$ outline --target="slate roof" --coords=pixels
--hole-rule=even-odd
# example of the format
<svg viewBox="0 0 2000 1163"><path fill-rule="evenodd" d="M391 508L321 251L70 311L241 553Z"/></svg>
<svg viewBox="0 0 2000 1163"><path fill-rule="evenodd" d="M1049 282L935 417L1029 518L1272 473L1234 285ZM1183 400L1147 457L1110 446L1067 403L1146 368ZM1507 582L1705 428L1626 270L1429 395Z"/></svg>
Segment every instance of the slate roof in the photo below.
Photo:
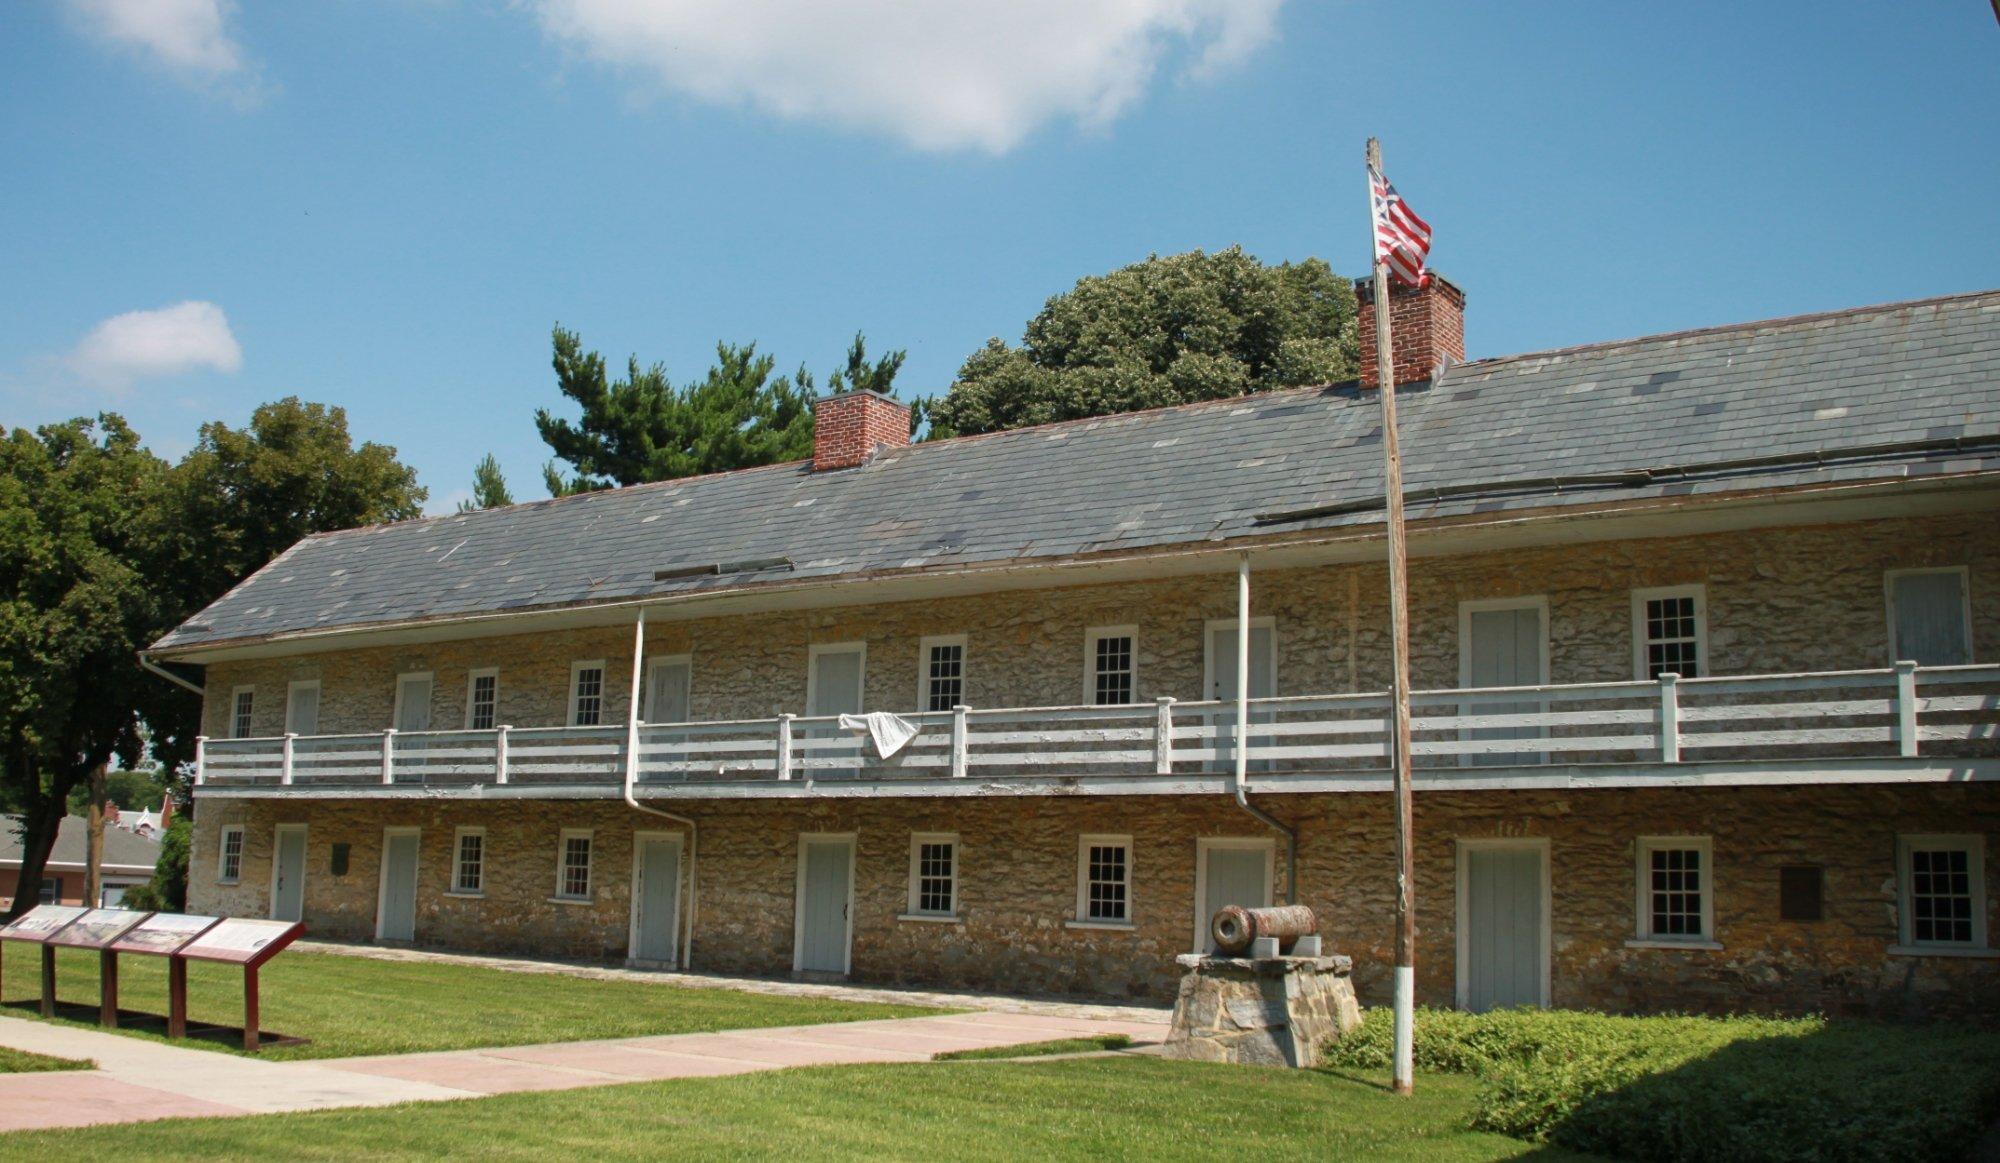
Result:
<svg viewBox="0 0 2000 1163"><path fill-rule="evenodd" d="M161 847L160 840L143 837L107 823L103 831L104 843L102 862L106 868L144 869L151 870L157 863ZM82 867L87 861L87 819L72 815L63 819L48 861L51 866ZM23 847L20 832L21 817L8 815L0 817L0 867L19 867L23 857Z"/></svg>
<svg viewBox="0 0 2000 1163"><path fill-rule="evenodd" d="M1380 521L1382 459L1377 400L1352 384L1293 390L924 444L884 453L862 468L816 474L798 462L471 513L323 534L304 540L156 644L167 651L286 632L536 608L962 563L1024 562ZM1398 395L1411 518L2000 469L2000 290L1466 362ZM681 568L788 557L791 570L656 578Z"/></svg>

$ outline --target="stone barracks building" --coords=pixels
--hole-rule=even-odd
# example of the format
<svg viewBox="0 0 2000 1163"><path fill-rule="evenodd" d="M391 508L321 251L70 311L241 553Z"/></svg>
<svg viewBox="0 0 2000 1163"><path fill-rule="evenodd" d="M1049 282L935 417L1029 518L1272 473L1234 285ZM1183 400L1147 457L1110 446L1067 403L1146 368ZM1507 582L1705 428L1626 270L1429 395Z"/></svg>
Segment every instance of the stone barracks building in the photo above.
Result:
<svg viewBox="0 0 2000 1163"><path fill-rule="evenodd" d="M1309 902L1367 998L1383 998L1390 978L1392 861L1385 727L1389 667L1378 400L1366 379L911 446L903 406L868 392L821 399L813 460L307 538L154 646L148 662L205 691L190 908L301 919L323 937L975 988L1165 998L1220 903ZM1443 279L1394 298L1411 529L1420 999L1430 1004L1956 1015L2000 1012L1993 851L2000 815L2000 291L1463 362L1461 291Z"/></svg>

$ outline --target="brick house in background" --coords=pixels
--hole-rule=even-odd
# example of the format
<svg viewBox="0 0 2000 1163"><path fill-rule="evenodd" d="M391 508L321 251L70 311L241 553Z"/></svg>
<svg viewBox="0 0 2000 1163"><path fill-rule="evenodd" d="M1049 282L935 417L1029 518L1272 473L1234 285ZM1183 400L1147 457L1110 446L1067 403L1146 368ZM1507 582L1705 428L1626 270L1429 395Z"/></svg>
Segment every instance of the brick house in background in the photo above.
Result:
<svg viewBox="0 0 2000 1163"><path fill-rule="evenodd" d="M820 400L814 460L312 537L155 645L157 663L200 675L207 699L189 907L303 919L320 936L1009 990L1167 997L1210 909L1297 896L1378 1001L1389 983L1392 874L1384 696L1389 673L1378 410L1371 386L1351 382L910 446L902 406L865 392ZM1442 278L1395 302L1411 529L1420 1000L1433 1004L1960 1014L2000 1012L1991 850L2000 818L2000 291L1461 363L1463 294ZM839 714L893 712L916 736L889 755ZM1249 634L1249 722L1234 722L1237 634Z"/></svg>
<svg viewBox="0 0 2000 1163"><path fill-rule="evenodd" d="M100 868L101 886L100 899L92 904L108 907L118 905L127 889L151 881L162 845L157 835L140 833L106 822ZM72 815L63 819L43 871L38 897L41 903L78 905L86 903L83 898L87 878L88 822L84 817ZM11 907L18 890L18 879L23 857L18 816L0 817L0 908Z"/></svg>

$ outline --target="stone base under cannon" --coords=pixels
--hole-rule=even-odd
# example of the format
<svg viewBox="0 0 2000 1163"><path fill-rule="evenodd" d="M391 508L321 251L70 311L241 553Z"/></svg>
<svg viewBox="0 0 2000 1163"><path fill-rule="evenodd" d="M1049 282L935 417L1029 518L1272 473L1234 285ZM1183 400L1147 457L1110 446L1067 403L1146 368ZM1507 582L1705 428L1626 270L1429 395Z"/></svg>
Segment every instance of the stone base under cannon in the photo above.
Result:
<svg viewBox="0 0 2000 1163"><path fill-rule="evenodd" d="M1216 955L1182 955L1175 960L1184 970L1173 1015L1172 1030L1161 1052L1167 1058L1279 1066L1308 1067L1319 1065L1323 1045L1356 1028L1362 1019L1351 981L1351 959L1345 956L1232 957Z"/></svg>

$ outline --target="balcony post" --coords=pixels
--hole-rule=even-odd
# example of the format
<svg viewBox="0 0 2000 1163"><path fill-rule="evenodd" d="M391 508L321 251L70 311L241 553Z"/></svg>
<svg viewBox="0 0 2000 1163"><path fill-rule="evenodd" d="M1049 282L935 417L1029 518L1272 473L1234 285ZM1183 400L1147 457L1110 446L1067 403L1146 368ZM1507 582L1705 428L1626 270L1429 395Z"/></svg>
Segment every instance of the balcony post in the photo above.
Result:
<svg viewBox="0 0 2000 1163"><path fill-rule="evenodd" d="M1660 706L1659 711L1660 758L1663 763L1680 763L1680 730L1677 686L1681 676L1673 672L1663 672L1658 677Z"/></svg>
<svg viewBox="0 0 2000 1163"><path fill-rule="evenodd" d="M1158 696L1156 700L1154 755L1154 774L1167 775L1172 774L1172 708L1176 700L1169 696Z"/></svg>
<svg viewBox="0 0 2000 1163"><path fill-rule="evenodd" d="M204 735L197 735L195 741L193 784L198 787L205 783L205 747L208 738Z"/></svg>
<svg viewBox="0 0 2000 1163"><path fill-rule="evenodd" d="M793 721L796 715L789 713L783 713L778 717L776 751L776 766L777 780L786 781L793 779L792 762Z"/></svg>
<svg viewBox="0 0 2000 1163"><path fill-rule="evenodd" d="M385 785L394 784L394 749L397 730L393 727L384 730L382 734L381 755L381 783Z"/></svg>
<svg viewBox="0 0 2000 1163"><path fill-rule="evenodd" d="M506 785L509 780L509 735L512 726L503 724L496 728L495 754L496 784Z"/></svg>
<svg viewBox="0 0 2000 1163"><path fill-rule="evenodd" d="M1914 757L1919 756L1919 738L1917 718L1916 673L1918 663L1908 660L1899 660L1894 663L1896 687L1897 735L1901 757Z"/></svg>
<svg viewBox="0 0 2000 1163"><path fill-rule="evenodd" d="M282 742L280 785L292 785L294 778L294 745L297 737L296 733L286 732Z"/></svg>
<svg viewBox="0 0 2000 1163"><path fill-rule="evenodd" d="M950 732L950 773L953 778L963 778L967 775L968 759L968 707L964 705L953 705L951 712L952 716Z"/></svg>

